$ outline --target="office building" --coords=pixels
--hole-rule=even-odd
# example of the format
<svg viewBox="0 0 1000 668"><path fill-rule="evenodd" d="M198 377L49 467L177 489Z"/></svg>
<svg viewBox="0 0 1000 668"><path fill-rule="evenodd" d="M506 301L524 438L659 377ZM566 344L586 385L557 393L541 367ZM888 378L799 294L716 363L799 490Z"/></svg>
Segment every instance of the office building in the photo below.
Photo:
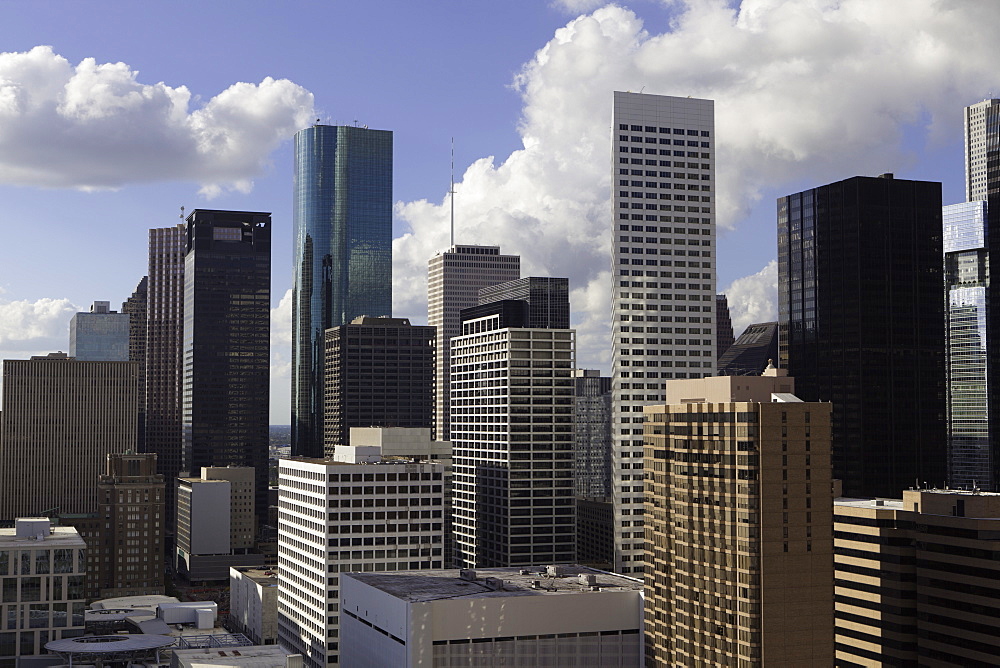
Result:
<svg viewBox="0 0 1000 668"><path fill-rule="evenodd" d="M134 450L136 445L138 405L137 366L136 362L84 362L67 357L65 353L52 353L27 360L3 360L2 409L0 416L0 516L0 520L9 522L19 517L61 513L94 513L98 506L97 481L107 454Z"/></svg>
<svg viewBox="0 0 1000 668"><path fill-rule="evenodd" d="M292 316L292 453L301 456L322 457L324 442L324 331L346 324L361 316L391 316L392 165L393 143L392 132L361 127L340 127L316 124L295 134L295 164L293 210L294 238L294 274Z"/></svg>
<svg viewBox="0 0 1000 668"><path fill-rule="evenodd" d="M342 601L342 664L360 668L498 665L527 668L556 665L637 667L641 665L642 583L635 579L574 565L525 568L504 568L473 570L406 571L391 573L351 573L341 577Z"/></svg>
<svg viewBox="0 0 1000 668"><path fill-rule="evenodd" d="M995 185L990 182L997 178L988 176L989 161L996 158L989 155L991 151L996 151L1000 118L1000 99L988 99L964 108L965 151L966 202L986 201Z"/></svg>
<svg viewBox="0 0 1000 668"><path fill-rule="evenodd" d="M70 323L69 356L82 361L130 361L129 335L130 331L130 319L128 314L111 311L109 301L94 301L89 312L81 312L74 315Z"/></svg>
<svg viewBox="0 0 1000 668"><path fill-rule="evenodd" d="M724 294L716 294L716 360L721 359L722 357L735 342L734 332L728 302L728 297Z"/></svg>
<svg viewBox="0 0 1000 668"><path fill-rule="evenodd" d="M436 328L435 421L434 435L439 440L449 440L450 398L449 394L450 354L450 339L461 334L461 310L479 304L479 289L520 278L520 256L501 254L499 246L456 245L430 259L428 263L428 324Z"/></svg>
<svg viewBox="0 0 1000 668"><path fill-rule="evenodd" d="M951 490L913 489L903 491L901 499L838 498L834 506L836 601L836 665L993 666L1000 655L1000 591L996 586L1000 573L1000 564L995 557L1000 550L1000 494Z"/></svg>
<svg viewBox="0 0 1000 668"><path fill-rule="evenodd" d="M574 389L575 331L570 329L538 329L526 327L527 314L523 308L514 318L503 306L524 301L496 302L497 312L463 321L463 335L451 339L451 429L453 448L454 526L457 563L464 567L500 567L546 563L570 563L576 560Z"/></svg>
<svg viewBox="0 0 1000 668"><path fill-rule="evenodd" d="M778 323L773 321L768 323L757 323L749 325L739 337L718 360L718 376L746 376L761 375L768 365L778 362Z"/></svg>
<svg viewBox="0 0 1000 668"><path fill-rule="evenodd" d="M678 380L667 384L667 405L646 407L646 499L646 665L799 666L833 666L833 562L830 404L803 402L794 395L796 381L771 366L762 376Z"/></svg>
<svg viewBox="0 0 1000 668"><path fill-rule="evenodd" d="M249 467L255 469L255 506L262 525L267 519L270 340L270 213L222 211L196 209L187 217L185 271L182 471L195 474L204 467Z"/></svg>
<svg viewBox="0 0 1000 668"><path fill-rule="evenodd" d="M276 565L266 565L257 567L230 567L230 601L229 630L243 634L256 645L273 645L277 643L277 615L278 569Z"/></svg>
<svg viewBox="0 0 1000 668"><path fill-rule="evenodd" d="M184 301L184 275L186 248L186 226L182 223L172 227L149 229L145 388L145 422L144 451L156 453L158 470L167 482L165 503L167 519L166 533L171 537L174 533L175 487L174 481L182 472L181 456L183 440L181 405L182 392Z"/></svg>
<svg viewBox="0 0 1000 668"><path fill-rule="evenodd" d="M302 655L307 668L322 668L339 660L340 624L340 573L436 569L443 568L443 465L389 457L372 463L351 463L320 459L292 458L279 461L278 642L285 649Z"/></svg>
<svg viewBox="0 0 1000 668"><path fill-rule="evenodd" d="M642 406L663 402L665 381L676 378L696 378L715 374L715 321L715 162L714 101L615 91L613 119L613 240L612 331L613 453L616 557L615 572L642 574L643 533L632 528L633 522L642 521L643 501Z"/></svg>
<svg viewBox="0 0 1000 668"><path fill-rule="evenodd" d="M132 295L122 304L121 313L129 315L129 323L128 342L129 350L128 359L138 364L139 415L137 429L137 450L145 453L145 420L146 398L146 357L148 294L148 277L144 276L140 281Z"/></svg>
<svg viewBox="0 0 1000 668"><path fill-rule="evenodd" d="M325 338L326 370L324 389L326 403L324 440L327 456L331 456L336 445L348 445L351 427L390 427L431 428L433 423L434 373L434 328L429 326L414 326L405 318L358 317L348 324L327 330Z"/></svg>
<svg viewBox="0 0 1000 668"><path fill-rule="evenodd" d="M549 277L527 277L479 289L479 305L508 300L521 300L527 302L529 311L527 326L532 328L565 329L570 328L570 311L568 279Z"/></svg>
<svg viewBox="0 0 1000 668"><path fill-rule="evenodd" d="M576 497L577 525L577 560L580 564L606 570L612 569L614 561L614 508L610 497L598 498Z"/></svg>
<svg viewBox="0 0 1000 668"><path fill-rule="evenodd" d="M255 552L256 525L255 502L256 471L249 467L202 467L200 478L178 478L177 501L177 513L176 570L190 581L228 579L230 566L258 566L264 563L264 555Z"/></svg>
<svg viewBox="0 0 1000 668"><path fill-rule="evenodd" d="M0 633L0 667L13 668L21 663L20 657L43 654L47 641L83 635L84 629L86 544L72 527L51 527L47 518L17 518L14 528L0 528L0 581L2 585L2 599L0 603L0 617L6 621Z"/></svg>
<svg viewBox="0 0 1000 668"><path fill-rule="evenodd" d="M574 369L576 425L576 492L577 497L600 498L610 498L612 486L611 455L612 448L611 431L611 377L602 376L599 370Z"/></svg>
<svg viewBox="0 0 1000 668"><path fill-rule="evenodd" d="M946 475L945 350L942 268L941 184L897 179L888 174L879 177L855 177L778 199L779 366L795 377L800 398L833 402L834 476L842 481L847 495L894 497L917 480L943 483Z"/></svg>

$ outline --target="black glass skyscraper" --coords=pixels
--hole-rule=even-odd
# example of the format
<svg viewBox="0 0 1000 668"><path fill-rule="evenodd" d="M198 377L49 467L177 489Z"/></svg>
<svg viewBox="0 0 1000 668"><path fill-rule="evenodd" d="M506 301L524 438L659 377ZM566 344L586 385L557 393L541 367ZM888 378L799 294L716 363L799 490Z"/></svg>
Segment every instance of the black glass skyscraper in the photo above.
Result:
<svg viewBox="0 0 1000 668"><path fill-rule="evenodd" d="M184 279L183 374L182 408L183 424L182 471L198 476L203 466L234 466L255 468L255 500L257 516L266 520L268 469L270 284L270 213L196 210L187 219Z"/></svg>
<svg viewBox="0 0 1000 668"><path fill-rule="evenodd" d="M566 329L570 327L570 311L568 278L536 277L522 278L479 289L479 304L484 305L503 300L522 300L528 303L528 320L525 326L532 328Z"/></svg>
<svg viewBox="0 0 1000 668"><path fill-rule="evenodd" d="M324 330L349 323L357 316L390 316L391 310L392 166L392 132L359 127L316 125L299 131L295 137L295 173L293 207L294 231L294 288L292 314L292 449L294 455L323 456L323 402Z"/></svg>
<svg viewBox="0 0 1000 668"><path fill-rule="evenodd" d="M856 177L778 199L779 355L782 364L796 380L796 394L805 401L833 402L833 469L847 496L878 496L894 498L916 482L942 485L946 476L944 322L942 281L941 184L884 177Z"/></svg>

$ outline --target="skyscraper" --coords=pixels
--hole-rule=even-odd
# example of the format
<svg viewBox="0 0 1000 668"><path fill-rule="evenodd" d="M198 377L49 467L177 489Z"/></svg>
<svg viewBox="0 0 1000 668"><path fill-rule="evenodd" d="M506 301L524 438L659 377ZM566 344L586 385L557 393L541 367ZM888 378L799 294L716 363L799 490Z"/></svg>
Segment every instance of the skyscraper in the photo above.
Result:
<svg viewBox="0 0 1000 668"><path fill-rule="evenodd" d="M391 315L392 159L392 132L361 127L314 125L295 134L295 173L293 207L294 231L294 277L292 315L292 452L301 456L323 456L323 429L324 331L365 315L376 317Z"/></svg>
<svg viewBox="0 0 1000 668"><path fill-rule="evenodd" d="M599 370L575 369L573 375L575 380L576 440L576 496L603 499L611 496L611 449L611 378L601 375Z"/></svg>
<svg viewBox="0 0 1000 668"><path fill-rule="evenodd" d="M843 481L845 495L894 497L917 481L943 483L946 475L944 316L942 293L941 184L895 179L889 173L880 177L856 177L778 199L779 349L780 365L795 377L799 396L808 401L833 401L833 475Z"/></svg>
<svg viewBox="0 0 1000 668"><path fill-rule="evenodd" d="M233 466L255 468L255 507L263 525L267 518L269 391L270 253L270 213L205 210L196 209L187 217L185 270L182 471L196 474L203 467Z"/></svg>
<svg viewBox="0 0 1000 668"><path fill-rule="evenodd" d="M130 357L129 339L130 329L130 319L128 315L110 310L110 303L106 301L95 301L88 312L77 313L72 317L70 325L69 356L82 361L128 361Z"/></svg>
<svg viewBox="0 0 1000 668"><path fill-rule="evenodd" d="M771 366L762 376L693 379L668 383L667 405L646 407L646 530L647 534L646 609L646 657L648 666L832 666L834 650L833 502L830 459L830 403L806 403L794 396L795 381Z"/></svg>
<svg viewBox="0 0 1000 668"><path fill-rule="evenodd" d="M574 391L575 331L568 329L528 328L525 309L515 314L504 307L521 301L497 301L494 314L484 313L479 306L462 312L466 319L472 310L477 317L463 321L463 334L452 339L451 376L451 429L453 448L453 494L456 561L463 567L525 566L552 563L574 563L576 556L576 525L574 483Z"/></svg>
<svg viewBox="0 0 1000 668"><path fill-rule="evenodd" d="M991 188L995 186L989 181L995 181L997 176L988 177L989 160L998 160L997 150L1000 146L1000 99L988 99L967 107L964 111L966 193L966 202L986 200Z"/></svg>
<svg viewBox="0 0 1000 668"><path fill-rule="evenodd" d="M449 440L450 384L450 340L461 333L460 310L478 305L480 289L520 278L520 257L516 255L502 255L498 246L456 245L430 259L428 265L428 324L436 327L435 432L437 440Z"/></svg>
<svg viewBox="0 0 1000 668"><path fill-rule="evenodd" d="M149 229L149 254L146 329L146 357L145 426L144 451L156 453L158 472L163 474L166 482L165 493L166 533L173 536L175 504L175 480L182 472L181 455L183 440L181 406L184 306L184 274L186 247L186 226L182 223L172 227Z"/></svg>
<svg viewBox="0 0 1000 668"><path fill-rule="evenodd" d="M146 452L145 443L146 378L147 319L148 305L148 276L143 276L132 295L122 304L121 312L129 316L129 326L128 341L129 351L128 360L137 362L138 366L139 417L138 421L137 452Z"/></svg>
<svg viewBox="0 0 1000 668"><path fill-rule="evenodd" d="M43 513L92 513L98 510L97 481L107 454L134 450L136 444L138 407L137 363L127 361L105 362L74 360L61 352L25 360L3 360L2 406L0 421L0 521L12 521L18 517L36 517Z"/></svg>
<svg viewBox="0 0 1000 668"><path fill-rule="evenodd" d="M742 376L751 375L760 375L770 363L775 363L778 359L778 323L774 322L750 324L741 335L717 361L718 375Z"/></svg>
<svg viewBox="0 0 1000 668"><path fill-rule="evenodd" d="M479 289L479 304L483 305L506 300L520 300L528 303L528 319L526 326L533 328L558 328L565 329L570 327L570 311L568 278L540 277L533 276L519 279Z"/></svg>
<svg viewBox="0 0 1000 668"><path fill-rule="evenodd" d="M714 102L710 100L615 92L613 119L613 167L614 247L612 367L616 570L623 573L641 574L644 547L642 525L643 510L642 406L663 401L664 385L667 379L707 377L715 372L715 163Z"/></svg>
<svg viewBox="0 0 1000 668"><path fill-rule="evenodd" d="M729 308L728 299L725 294L716 294L716 360L720 359L735 342L734 332Z"/></svg>

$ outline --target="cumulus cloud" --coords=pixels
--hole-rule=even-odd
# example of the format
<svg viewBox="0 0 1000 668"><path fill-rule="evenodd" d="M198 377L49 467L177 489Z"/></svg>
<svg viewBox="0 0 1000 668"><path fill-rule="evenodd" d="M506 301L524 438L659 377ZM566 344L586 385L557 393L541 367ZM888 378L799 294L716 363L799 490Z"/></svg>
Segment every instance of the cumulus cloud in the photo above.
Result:
<svg viewBox="0 0 1000 668"><path fill-rule="evenodd" d="M34 354L53 352L57 350L68 351L69 339L69 322L73 315L82 310L67 299L43 298L36 301L23 300L0 302L0 354L8 358L24 358Z"/></svg>
<svg viewBox="0 0 1000 668"><path fill-rule="evenodd" d="M632 10L610 5L568 22L526 63L513 82L523 101L520 131L523 147L502 160L487 156L471 164L456 187L456 236L461 243L502 243L504 251L522 254L524 272L569 277L575 294L574 317L590 333L581 340L580 364L601 365L608 356L610 240L610 128L613 89L716 99L718 222L721 228L735 228L767 190L807 176L818 184L855 175L903 169L915 159L902 144L903 132L908 125L933 141L960 130L961 106L981 98L984 82L992 81L1000 45L990 33L1000 20L1000 4L965 1L909 0L903 13L895 5L857 0L827 2L792 0L745 0L736 7L724 0L694 0L670 4L679 9L666 33L652 35ZM448 244L448 198L438 202L418 201L398 204L395 214L410 230L394 242L396 312L419 317L426 312L426 261ZM729 298L736 313L765 313L763 302L743 305L738 294ZM727 253L723 236L719 255Z"/></svg>
<svg viewBox="0 0 1000 668"><path fill-rule="evenodd" d="M291 319L292 291L290 287L282 297L277 306L271 309L270 318L270 360L271 424L288 424L290 417L290 407L289 400L291 388L290 383L291 359Z"/></svg>
<svg viewBox="0 0 1000 668"><path fill-rule="evenodd" d="M138 73L123 62L100 64L88 57L75 66L47 46L38 46L26 52L0 53L0 182L17 185L88 189L115 188L130 183L163 180L197 181L208 196L228 188L247 192L252 186L252 179L266 168L270 152L313 118L313 95L289 80L266 78L258 84L236 83L192 111L192 93L184 86L139 83Z"/></svg>
<svg viewBox="0 0 1000 668"><path fill-rule="evenodd" d="M552 6L556 7L572 14L579 14L591 11L605 4L603 0L553 0Z"/></svg>
<svg viewBox="0 0 1000 668"><path fill-rule="evenodd" d="M735 336L738 337L749 324L777 321L777 262L773 259L765 267L755 274L737 279L721 292L727 295Z"/></svg>

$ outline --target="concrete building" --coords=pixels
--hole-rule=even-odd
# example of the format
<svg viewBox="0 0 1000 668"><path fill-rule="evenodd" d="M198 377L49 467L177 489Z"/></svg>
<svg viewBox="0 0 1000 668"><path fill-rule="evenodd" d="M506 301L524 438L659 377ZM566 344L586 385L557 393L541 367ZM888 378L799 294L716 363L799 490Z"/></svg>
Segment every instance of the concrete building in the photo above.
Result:
<svg viewBox="0 0 1000 668"><path fill-rule="evenodd" d="M579 566L535 567L527 569L504 568L473 570L406 571L394 573L353 573L342 576L342 664L359 668L435 666L505 666L531 668L539 666L613 666L628 668L641 667L642 583L635 579Z"/></svg>
<svg viewBox="0 0 1000 668"><path fill-rule="evenodd" d="M317 124L296 132L293 211L294 239L294 277L292 311L292 453L297 456L322 457L324 450L324 334L327 329L345 325L358 316L390 317L392 304L392 216L393 132L356 126L333 126Z"/></svg>
<svg viewBox="0 0 1000 668"><path fill-rule="evenodd" d="M183 445L181 469L184 475L195 475L204 467L249 467L255 470L255 505L261 525L267 522L269 410L271 222L269 213L195 209L187 218L184 279L184 354L182 407Z"/></svg>
<svg viewBox="0 0 1000 668"><path fill-rule="evenodd" d="M389 458L373 463L346 463L324 459L294 458L279 461L278 616L278 639L283 649L303 655L305 666L319 668L338 662L340 637L340 573L443 568L444 523L443 518L444 493L443 486L444 470L442 464Z"/></svg>
<svg viewBox="0 0 1000 668"><path fill-rule="evenodd" d="M86 544L72 527L51 527L48 518L17 518L14 528L0 528L0 616L5 622L0 634L0 668L14 668L23 656L40 654L48 641L82 635L84 627L86 558Z"/></svg>
<svg viewBox="0 0 1000 668"><path fill-rule="evenodd" d="M964 108L965 152L966 202L987 201L990 187L988 175L988 165L989 151L995 150L997 138L997 122L1000 118L1000 99L987 99Z"/></svg>
<svg viewBox="0 0 1000 668"><path fill-rule="evenodd" d="M227 579L230 566L263 564L264 556L254 552L256 532L255 497L256 471L248 467L202 467L201 478L178 478L177 499L177 538L176 555L177 571L191 581Z"/></svg>
<svg viewBox="0 0 1000 668"><path fill-rule="evenodd" d="M325 406L324 445L327 457L332 457L334 448L339 445L349 445L351 427L390 427L429 428L433 426L434 378L434 328L429 326L414 326L405 318L357 317L349 324L327 330L325 337L326 377L324 382Z"/></svg>
<svg viewBox="0 0 1000 668"><path fill-rule="evenodd" d="M158 470L170 484L166 486L167 535L174 535L176 501L174 480L182 474L181 454L183 441L181 405L182 394L183 342L186 226L182 223L171 227L150 229L148 247L148 280L146 326L145 413L144 449L157 455Z"/></svg>
<svg viewBox="0 0 1000 668"><path fill-rule="evenodd" d="M0 520L9 522L18 517L60 513L94 513L98 507L97 480L108 453L123 453L136 448L138 406L137 363L126 361L111 362L79 361L59 352L43 357L33 357L29 360L3 360L2 407L0 414L0 513Z"/></svg>
<svg viewBox="0 0 1000 668"><path fill-rule="evenodd" d="M830 403L803 403L794 394L794 380L773 367L762 376L679 380L667 384L667 405L645 408L646 508L646 665L788 666L833 666L833 562Z"/></svg>
<svg viewBox="0 0 1000 668"><path fill-rule="evenodd" d="M129 344L130 322L129 315L110 310L110 301L94 301L89 312L75 313L70 322L69 356L82 361L127 361L131 360Z"/></svg>
<svg viewBox="0 0 1000 668"><path fill-rule="evenodd" d="M715 165L714 101L615 91L614 96L612 148L613 216L612 365L616 572L642 574L644 549L642 531L634 531L634 522L642 522L643 504L643 406L663 402L666 380L714 375L716 350Z"/></svg>
<svg viewBox="0 0 1000 668"><path fill-rule="evenodd" d="M845 666L917 665L926 666L994 666L1000 653L1000 560L1000 494L950 490L904 490L902 499L837 499L834 506L836 601L836 662Z"/></svg>
<svg viewBox="0 0 1000 668"><path fill-rule="evenodd" d="M451 429L454 457L454 519L456 562L463 567L525 566L540 563L571 563L576 561L576 517L574 487L574 401L575 331L570 329L536 329L526 327L525 311L507 313L506 305L524 304L523 300L496 302L497 312L489 316L479 306L465 311L463 317L474 309L480 317L463 321L463 335L452 339L451 402Z"/></svg>
<svg viewBox="0 0 1000 668"><path fill-rule="evenodd" d="M254 645L250 646L227 647L222 649L217 646L192 649L174 649L171 654L170 668L205 668L209 667L246 668L301 668L303 664L301 656L288 654L282 648L271 645Z"/></svg>
<svg viewBox="0 0 1000 668"><path fill-rule="evenodd" d="M230 608L228 628L232 631L246 635L255 645L272 645L277 643L277 612L278 586L277 565L256 567L231 567L229 571L230 579Z"/></svg>
<svg viewBox="0 0 1000 668"><path fill-rule="evenodd" d="M520 256L502 254L498 246L457 245L432 257L428 263L428 324L436 328L435 414L434 435L439 440L449 440L450 398L450 340L461 333L460 310L478 305L480 289L520 278Z"/></svg>

